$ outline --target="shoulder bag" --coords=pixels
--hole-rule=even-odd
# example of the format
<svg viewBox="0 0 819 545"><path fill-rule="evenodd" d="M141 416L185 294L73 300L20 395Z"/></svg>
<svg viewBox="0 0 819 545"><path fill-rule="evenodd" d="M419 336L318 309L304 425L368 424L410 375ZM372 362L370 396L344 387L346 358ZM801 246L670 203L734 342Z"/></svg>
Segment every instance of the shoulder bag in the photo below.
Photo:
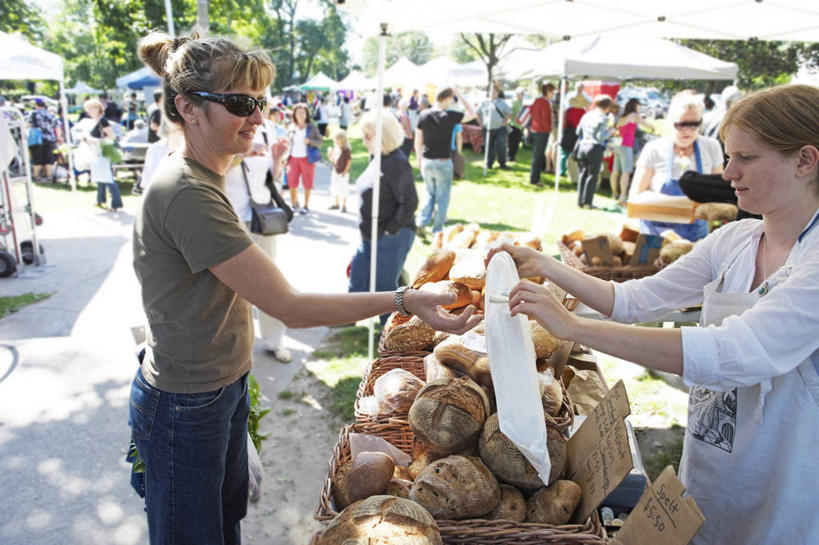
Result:
<svg viewBox="0 0 819 545"><path fill-rule="evenodd" d="M284 234L289 231L288 218L286 211L272 200L265 204L254 203L247 176L247 167L243 160L241 164L243 177L248 193L251 210L251 224L250 229L252 233L259 234L265 236Z"/></svg>
<svg viewBox="0 0 819 545"><path fill-rule="evenodd" d="M318 162L321 158L321 154L320 149L307 143L307 159L308 163L314 163ZM309 124L306 130L306 134L309 138L310 128Z"/></svg>

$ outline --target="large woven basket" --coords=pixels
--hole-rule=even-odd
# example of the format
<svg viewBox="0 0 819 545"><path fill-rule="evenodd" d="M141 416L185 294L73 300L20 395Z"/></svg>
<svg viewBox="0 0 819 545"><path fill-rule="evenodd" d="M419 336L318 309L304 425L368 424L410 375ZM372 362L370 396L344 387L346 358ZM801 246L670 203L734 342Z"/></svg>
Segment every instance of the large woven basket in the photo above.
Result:
<svg viewBox="0 0 819 545"><path fill-rule="evenodd" d="M424 355L414 352L379 358L373 361L365 370L356 395L354 410L356 422L361 423L367 423L393 425L397 422L407 421L408 413L391 412L384 415L373 416L362 411L359 402L362 397L373 395L375 381L381 376L393 369L400 368L407 370L423 381L425 380L425 372L423 360ZM574 418L574 406L565 388L560 382L563 394L563 401L559 412L554 418L557 427L562 433L573 425Z"/></svg>
<svg viewBox="0 0 819 545"><path fill-rule="evenodd" d="M605 545L604 532L596 512L585 523L557 526L533 523L522 523L506 520L493 520L473 519L460 521L454 520L436 520L445 545L502 545L525 544L576 545ZM349 433L364 433L366 428L359 424L352 424L342 428L330 462L329 472L320 496L319 504L314 514L314 519L324 522L331 520L338 514L332 496L333 483L340 468L350 460ZM392 443L396 430L386 430L384 435L380 435L371 424L367 432L379 436ZM399 445L393 443L397 447L410 453Z"/></svg>
<svg viewBox="0 0 819 545"><path fill-rule="evenodd" d="M560 241L556 242L563 262L570 266L588 274L604 280L611 280L617 282L624 282L628 280L640 278L652 275L661 269L653 264L649 265L632 266L628 265L619 267L593 266L584 265L576 255L564 244Z"/></svg>

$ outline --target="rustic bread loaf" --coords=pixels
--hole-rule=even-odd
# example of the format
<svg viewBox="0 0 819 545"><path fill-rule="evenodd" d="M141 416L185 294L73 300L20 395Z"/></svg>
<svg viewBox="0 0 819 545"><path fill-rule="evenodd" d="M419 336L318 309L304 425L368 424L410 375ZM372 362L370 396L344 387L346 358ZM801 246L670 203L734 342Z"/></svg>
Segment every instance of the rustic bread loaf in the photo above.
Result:
<svg viewBox="0 0 819 545"><path fill-rule="evenodd" d="M582 229L578 229L566 233L562 236L561 240L564 245L569 246L573 243L577 241L583 241L586 237Z"/></svg>
<svg viewBox="0 0 819 545"><path fill-rule="evenodd" d="M686 254L690 252L693 248L693 243L686 240L677 240L670 243L663 245L660 251L660 257L663 263L668 264L672 263Z"/></svg>
<svg viewBox="0 0 819 545"><path fill-rule="evenodd" d="M446 456L446 455L435 452L430 449L430 445L418 440L414 442L411 455L412 461L408 467L408 471L412 480L414 480L423 469L432 463Z"/></svg>
<svg viewBox="0 0 819 545"><path fill-rule="evenodd" d="M738 214L738 208L736 205L728 203L701 203L695 210L695 218L710 221L731 221L735 220Z"/></svg>
<svg viewBox="0 0 819 545"><path fill-rule="evenodd" d="M361 452L353 459L344 464L338 472L333 485L333 494L337 508L343 509L355 502L373 495L382 494L394 473L395 465L391 457L381 452Z"/></svg>
<svg viewBox="0 0 819 545"><path fill-rule="evenodd" d="M480 230L480 226L476 223L470 223L464 227L461 231L451 238L447 246L447 247L455 249L462 248L469 248L474 242Z"/></svg>
<svg viewBox="0 0 819 545"><path fill-rule="evenodd" d="M482 229L478 234L471 248L482 250L487 250L494 241L498 238L499 234L498 232L490 230Z"/></svg>
<svg viewBox="0 0 819 545"><path fill-rule="evenodd" d="M407 499L384 495L369 497L350 506L334 518L316 540L315 545L442 545L442 540L435 520L426 509L417 503Z"/></svg>
<svg viewBox="0 0 819 545"><path fill-rule="evenodd" d="M433 353L439 362L456 370L465 373L478 383L485 386L491 386L492 384L489 362L485 347L485 337L477 332L472 331L460 336L454 335L435 347Z"/></svg>
<svg viewBox="0 0 819 545"><path fill-rule="evenodd" d="M446 278L455 259L455 251L443 249L432 252L418 270L411 286L416 289L429 282L436 282Z"/></svg>
<svg viewBox="0 0 819 545"><path fill-rule="evenodd" d="M438 294L451 294L455 296L455 300L451 303L441 306L445 309L453 309L463 307L472 303L472 290L463 284L447 280L440 280L436 282L429 282L421 286L420 290Z"/></svg>
<svg viewBox="0 0 819 545"><path fill-rule="evenodd" d="M374 395L378 399L380 406L384 407L396 412L404 413L408 412L418 392L423 386L424 382L405 369L396 368L389 371L376 379L373 388Z"/></svg>
<svg viewBox="0 0 819 545"><path fill-rule="evenodd" d="M385 335L385 345L388 350L398 352L423 351L429 348L436 332L428 325L416 316L412 316L406 323L400 324L387 331Z"/></svg>
<svg viewBox="0 0 819 545"><path fill-rule="evenodd" d="M622 225L619 237L623 242L627 242L636 243L640 233L639 230L631 228L631 227L625 224Z"/></svg>
<svg viewBox="0 0 819 545"><path fill-rule="evenodd" d="M500 431L497 412L488 418L479 439L479 449L481 458L497 477L501 481L512 485L522 490L534 490L544 486L535 469L507 436ZM565 471L567 439L554 426L554 422L549 416L544 414L547 424L547 446L552 466L549 478L551 482L561 477Z"/></svg>
<svg viewBox="0 0 819 545"><path fill-rule="evenodd" d="M569 522L574 511L580 503L582 492L579 486L571 480L557 480L549 486L538 491L527 501L526 510L526 521L536 523L555 525L562 525Z"/></svg>
<svg viewBox="0 0 819 545"><path fill-rule="evenodd" d="M536 358L547 357L558 348L558 339L556 338L536 321L534 320L529 320L529 322L532 338L534 345Z"/></svg>
<svg viewBox="0 0 819 545"><path fill-rule="evenodd" d="M484 262L485 256L485 252L478 250L459 250L456 256L455 262L449 272L449 279L455 282L461 283L472 289L479 290L483 288L485 284L486 268Z"/></svg>
<svg viewBox="0 0 819 545"><path fill-rule="evenodd" d="M522 493L511 485L500 483L501 498L497 506L489 513L484 517L489 520L496 520L501 519L519 522L523 522L526 515L526 501Z"/></svg>
<svg viewBox="0 0 819 545"><path fill-rule="evenodd" d="M429 465L418 475L410 491L409 498L425 507L436 519L456 520L480 517L492 511L500 501L501 493L497 479L479 458L454 455L441 459Z"/></svg>
<svg viewBox="0 0 819 545"><path fill-rule="evenodd" d="M384 492L385 495L407 498L409 497L409 492L412 486L413 482L412 480L397 478L392 478L389 482Z"/></svg>
<svg viewBox="0 0 819 545"><path fill-rule="evenodd" d="M409 412L408 418L410 426L417 439L428 444L431 450L444 454L450 454L464 449L474 442L481 431L489 411L489 402L483 391L472 379L462 378L440 379L426 384L419 392Z"/></svg>
<svg viewBox="0 0 819 545"><path fill-rule="evenodd" d="M560 411L563 401L563 391L560 382L554 378L551 367L543 372L538 372L538 380L541 393L541 400L545 412L552 416L557 416Z"/></svg>

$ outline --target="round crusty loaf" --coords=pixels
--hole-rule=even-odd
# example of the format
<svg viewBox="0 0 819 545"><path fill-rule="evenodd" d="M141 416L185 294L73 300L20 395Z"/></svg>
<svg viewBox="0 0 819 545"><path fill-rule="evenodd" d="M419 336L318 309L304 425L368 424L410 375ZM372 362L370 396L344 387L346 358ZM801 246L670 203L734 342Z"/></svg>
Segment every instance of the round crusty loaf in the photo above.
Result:
<svg viewBox="0 0 819 545"><path fill-rule="evenodd" d="M523 522L526 515L526 501L521 492L512 486L507 484L500 484L501 494L501 498L498 504L485 518L489 520L496 520L501 519L519 522Z"/></svg>
<svg viewBox="0 0 819 545"><path fill-rule="evenodd" d="M541 392L541 400L544 411L551 416L557 416L560 411L563 401L563 393L561 383L553 377L551 367L547 370L538 374L538 379Z"/></svg>
<svg viewBox="0 0 819 545"><path fill-rule="evenodd" d="M450 454L463 450L475 441L483 426L489 411L489 402L483 390L473 381L465 376L461 378L444 378L427 383L419 392L408 414L409 424L417 439L427 444L431 450L444 454Z"/></svg>
<svg viewBox="0 0 819 545"><path fill-rule="evenodd" d="M425 468L416 478L410 492L409 498L424 506L436 519L456 520L480 517L490 512L497 506L501 496L500 488L496 478L479 458L454 455L434 462Z"/></svg>
<svg viewBox="0 0 819 545"><path fill-rule="evenodd" d="M315 545L442 545L442 540L435 520L424 507L411 500L387 495L379 495L367 498L351 505L333 519L317 539Z"/></svg>
<svg viewBox="0 0 819 545"><path fill-rule="evenodd" d="M546 357L552 354L558 347L558 340L549 332L534 320L530 320L529 323L535 350L535 354L536 358Z"/></svg>
<svg viewBox="0 0 819 545"><path fill-rule="evenodd" d="M523 490L533 490L545 486L536 470L509 438L500 431L497 412L488 418L479 439L479 449L481 458L501 482L505 482ZM564 473L566 462L566 449L567 441L564 435L554 427L554 422L548 415L544 414L547 425L547 446L551 460L550 483L561 477Z"/></svg>
<svg viewBox="0 0 819 545"><path fill-rule="evenodd" d="M557 480L549 486L538 491L526 502L526 521L530 522L554 525L562 525L568 523L574 511L580 503L582 492L578 484L568 480Z"/></svg>
<svg viewBox="0 0 819 545"><path fill-rule="evenodd" d="M375 380L373 388L374 395L378 400L381 407L384 407L396 412L407 413L418 393L425 383L406 369L396 368L389 371Z"/></svg>
<svg viewBox="0 0 819 545"><path fill-rule="evenodd" d="M406 323L402 323L386 331L385 336L385 345L388 350L398 352L405 352L425 350L432 344L435 332L432 328L416 316L412 316Z"/></svg>
<svg viewBox="0 0 819 545"><path fill-rule="evenodd" d="M333 494L337 508L343 509L357 501L373 495L382 494L393 476L395 465L392 457L380 452L365 452L357 453L355 458L349 461L340 468L333 483Z"/></svg>

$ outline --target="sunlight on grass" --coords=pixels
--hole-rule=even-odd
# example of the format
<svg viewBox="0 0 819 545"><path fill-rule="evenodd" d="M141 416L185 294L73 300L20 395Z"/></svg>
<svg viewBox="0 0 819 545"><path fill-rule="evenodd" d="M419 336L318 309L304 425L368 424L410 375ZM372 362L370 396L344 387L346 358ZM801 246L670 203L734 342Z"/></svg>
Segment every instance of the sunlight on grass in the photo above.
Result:
<svg viewBox="0 0 819 545"><path fill-rule="evenodd" d="M47 298L51 296L51 293L28 293L17 296L8 296L0 297L0 319L8 314L16 312L26 306Z"/></svg>

